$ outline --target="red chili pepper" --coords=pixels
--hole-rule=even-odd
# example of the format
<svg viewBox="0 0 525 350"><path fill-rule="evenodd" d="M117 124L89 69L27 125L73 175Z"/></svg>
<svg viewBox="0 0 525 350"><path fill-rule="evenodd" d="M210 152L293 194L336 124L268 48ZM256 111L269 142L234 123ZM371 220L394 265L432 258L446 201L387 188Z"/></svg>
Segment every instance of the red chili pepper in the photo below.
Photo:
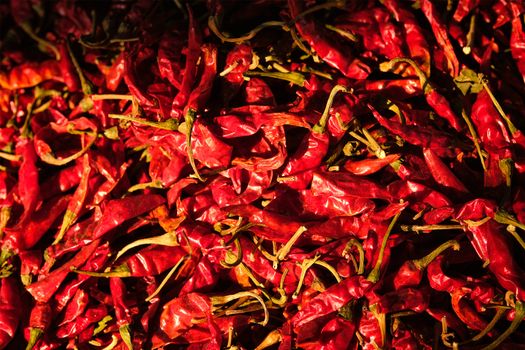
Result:
<svg viewBox="0 0 525 350"><path fill-rule="evenodd" d="M186 50L186 55L184 73L180 89L174 99L171 113L171 117L178 119L182 116L182 110L187 104L197 76L198 64L199 58L201 54L202 39L191 9L188 12L189 17L188 40L188 44Z"/></svg>
<svg viewBox="0 0 525 350"><path fill-rule="evenodd" d="M59 61L53 60L49 60L40 63L32 62L24 63L10 70L9 73L0 72L0 87L9 90L21 89L35 86L47 80L56 80L60 82L63 82L62 71Z"/></svg>
<svg viewBox="0 0 525 350"><path fill-rule="evenodd" d="M16 153L22 157L22 161L18 173L18 193L21 202L24 208L24 213L19 222L23 221L31 216L36 208L39 200L39 188L38 169L36 165L37 158L35 151L35 146L32 139L24 138L19 139L16 145Z"/></svg>
<svg viewBox="0 0 525 350"><path fill-rule="evenodd" d="M337 41L332 38L329 32L315 21L307 19L307 16L298 17L304 10L303 4L297 0L289 0L288 5L292 19L295 21L295 26L300 34L323 60L331 66L337 69L347 77L354 79L365 79L370 72L370 68L358 58L355 57L346 46L336 45Z"/></svg>
<svg viewBox="0 0 525 350"><path fill-rule="evenodd" d="M388 165L396 161L400 158L400 154L391 154L386 156L383 158L375 158L367 159L356 161L349 160L344 164L344 168L353 174L356 175L364 176L373 174L379 171Z"/></svg>
<svg viewBox="0 0 525 350"><path fill-rule="evenodd" d="M449 70L451 76L456 77L459 73L459 63L448 35L445 25L439 15L438 11L432 2L428 0L422 0L421 5L421 9L426 17L431 26L435 36L437 42L443 49L448 62L448 66Z"/></svg>
<svg viewBox="0 0 525 350"><path fill-rule="evenodd" d="M44 278L25 287L37 302L47 303L53 295L59 288L64 279L67 277L72 267L76 267L80 266L86 262L92 254L94 254L99 247L100 243L100 240L96 240L81 249L75 256L60 267L56 269Z"/></svg>
<svg viewBox="0 0 525 350"><path fill-rule="evenodd" d="M116 57L111 67L106 75L106 87L111 91L116 91L125 75L126 69L125 71L126 65L125 55L124 52Z"/></svg>
<svg viewBox="0 0 525 350"><path fill-rule="evenodd" d="M169 338L173 339L182 335L201 319L205 319L211 315L211 300L204 295L197 293L190 293L174 299L164 305L162 314L160 320L160 328Z"/></svg>
<svg viewBox="0 0 525 350"><path fill-rule="evenodd" d="M469 238L472 244L480 258L487 263L489 268L503 287L515 293L519 300L523 300L525 295L523 295L525 286L523 276L525 276L525 271L518 265L513 257L511 246L508 240L508 235L504 233L502 225L494 221L490 220L480 225L469 225L468 229L470 233ZM457 218L461 220L481 220L480 212L486 215L495 212L495 205L489 201L475 200L464 205L457 214Z"/></svg>
<svg viewBox="0 0 525 350"><path fill-rule="evenodd" d="M514 18L512 21L512 29L510 39L510 47L512 56L525 82L525 33L523 27L523 15L522 11L517 4L511 3L511 7L513 11Z"/></svg>
<svg viewBox="0 0 525 350"><path fill-rule="evenodd" d="M407 142L414 145L432 149L438 156L451 158L454 157L454 152L452 148L450 137L443 132L429 126L424 127L420 127L409 125L404 125L396 121L390 120L385 118L371 106L369 106L374 116L380 124L391 132L399 136Z"/></svg>
<svg viewBox="0 0 525 350"><path fill-rule="evenodd" d="M158 195L150 194L146 194L142 195L133 196L112 200L106 203L102 216L96 227L94 229L91 239L96 240L111 230L117 227L124 222L154 209L164 203L164 198Z"/></svg>
<svg viewBox="0 0 525 350"><path fill-rule="evenodd" d="M29 323L29 336L27 348L31 349L35 346L51 325L52 319L54 317L53 312L49 303L43 302L39 302L32 308Z"/></svg>
<svg viewBox="0 0 525 350"><path fill-rule="evenodd" d="M480 331L486 328L488 322L483 319L469 304L466 300L463 299L465 292L461 289L457 289L451 294L452 298L451 302L453 309L462 322L470 328L476 330Z"/></svg>
<svg viewBox="0 0 525 350"><path fill-rule="evenodd" d="M459 250L459 245L457 241L447 241L431 252L427 255L419 259L409 260L404 263L395 274L394 281L394 286L396 290L405 287L410 287L419 285L423 276L423 274L427 266L446 249L451 248L455 250Z"/></svg>
<svg viewBox="0 0 525 350"><path fill-rule="evenodd" d="M0 280L0 348L5 348L11 341L15 335L21 315L21 301L17 283L14 277L5 277Z"/></svg>
<svg viewBox="0 0 525 350"><path fill-rule="evenodd" d="M450 169L432 150L428 148L424 148L423 151L424 158L431 173L437 183L441 185L455 190L459 192L468 193L469 192L462 182L460 181Z"/></svg>
<svg viewBox="0 0 525 350"><path fill-rule="evenodd" d="M338 310L352 300L360 298L373 286L372 282L367 281L365 277L356 275L346 279L339 283L329 288L315 297L291 318L294 328L301 327L309 322L313 321L318 318Z"/></svg>

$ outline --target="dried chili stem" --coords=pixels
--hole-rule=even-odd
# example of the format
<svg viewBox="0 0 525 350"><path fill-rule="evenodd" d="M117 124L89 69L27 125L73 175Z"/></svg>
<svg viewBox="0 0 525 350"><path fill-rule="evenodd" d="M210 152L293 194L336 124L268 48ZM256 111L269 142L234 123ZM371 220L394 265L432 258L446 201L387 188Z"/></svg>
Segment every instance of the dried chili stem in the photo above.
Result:
<svg viewBox="0 0 525 350"><path fill-rule="evenodd" d="M225 42L238 43L250 40L257 35L257 33L266 28L273 27L284 27L287 23L280 21L271 21L265 22L259 25L250 31L246 34L240 37L235 38L227 36L219 30L216 16L210 16L208 19L208 26L211 30L221 41Z"/></svg>
<svg viewBox="0 0 525 350"><path fill-rule="evenodd" d="M379 277L385 249L386 249L390 235L401 213L401 211L395 215L391 221L383 238L382 242L376 263L373 269L368 276L366 280L376 283L379 281Z"/></svg>
<svg viewBox="0 0 525 350"><path fill-rule="evenodd" d="M161 122L156 122L134 117L129 115L115 114L108 114L108 118L109 117L113 119L117 119L127 121L156 128L165 130L172 131L178 130L178 122L174 119L169 119L165 121Z"/></svg>
<svg viewBox="0 0 525 350"><path fill-rule="evenodd" d="M278 268L277 267L278 262L284 260L290 251L292 247L302 234L307 231L307 228L301 225L286 244L282 247L279 250L275 255L276 259L274 262L274 268Z"/></svg>
<svg viewBox="0 0 525 350"><path fill-rule="evenodd" d="M322 133L325 131L327 124L330 110L336 95L339 92L345 92L345 93L349 91L345 86L341 85L337 85L332 88L332 89L330 93L322 115L317 124L313 127L313 131L318 133Z"/></svg>
<svg viewBox="0 0 525 350"><path fill-rule="evenodd" d="M154 297L158 295L162 289L166 284L172 276L174 273L179 267L189 256L184 256L173 266L165 277L159 285L152 294L151 294L144 300L147 302L151 301Z"/></svg>
<svg viewBox="0 0 525 350"><path fill-rule="evenodd" d="M346 245L342 253L342 256L346 256L351 248L351 247L355 247L358 251L359 255L359 266L356 265L356 270L358 275L360 275L364 273L365 253L362 245L357 239L353 238L346 244ZM349 254L349 256L353 258L353 254Z"/></svg>
<svg viewBox="0 0 525 350"><path fill-rule="evenodd" d="M519 301L515 301L515 308L516 312L515 313L514 318L507 330L500 335L496 340L487 346L482 348L481 350L490 350L497 349L501 343L517 329L523 320L525 316L525 307L523 303Z"/></svg>
<svg viewBox="0 0 525 350"><path fill-rule="evenodd" d="M459 243L455 240L451 240L442 244L431 252L425 256L419 259L412 260L413 264L420 270L424 269L438 256L444 251L450 248L456 251L460 249Z"/></svg>

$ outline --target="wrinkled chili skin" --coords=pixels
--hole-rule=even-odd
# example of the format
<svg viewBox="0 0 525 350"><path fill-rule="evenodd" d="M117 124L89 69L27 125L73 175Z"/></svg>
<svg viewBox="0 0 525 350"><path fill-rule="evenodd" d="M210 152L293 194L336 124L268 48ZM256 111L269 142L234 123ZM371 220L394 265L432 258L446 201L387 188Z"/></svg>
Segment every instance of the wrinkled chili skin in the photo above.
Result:
<svg viewBox="0 0 525 350"><path fill-rule="evenodd" d="M22 315L21 303L18 284L13 277L8 277L0 279L0 293L1 297L0 308L0 323L1 327L0 334L0 348L5 348L10 343L14 336L19 324L19 321Z"/></svg>
<svg viewBox="0 0 525 350"><path fill-rule="evenodd" d="M311 0L172 2L143 0L107 2L103 5L66 1L42 4L31 0L0 2L0 297L0 348L79 349L205 348L258 349L420 349L466 347L508 348L522 343L524 270L519 263L523 255L525 147L524 128L524 5L515 1L331 1Z"/></svg>

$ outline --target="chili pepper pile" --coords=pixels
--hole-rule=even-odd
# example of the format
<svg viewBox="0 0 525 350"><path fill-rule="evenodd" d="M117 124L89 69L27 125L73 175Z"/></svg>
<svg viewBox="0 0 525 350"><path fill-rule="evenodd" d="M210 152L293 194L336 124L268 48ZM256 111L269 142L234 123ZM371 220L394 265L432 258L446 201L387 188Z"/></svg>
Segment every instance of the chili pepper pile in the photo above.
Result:
<svg viewBox="0 0 525 350"><path fill-rule="evenodd" d="M0 349L35 349L513 349L524 348L525 329L519 325L525 316L525 60L525 3L511 0L399 0L333 1L329 0L53 1L10 0L0 3Z"/></svg>

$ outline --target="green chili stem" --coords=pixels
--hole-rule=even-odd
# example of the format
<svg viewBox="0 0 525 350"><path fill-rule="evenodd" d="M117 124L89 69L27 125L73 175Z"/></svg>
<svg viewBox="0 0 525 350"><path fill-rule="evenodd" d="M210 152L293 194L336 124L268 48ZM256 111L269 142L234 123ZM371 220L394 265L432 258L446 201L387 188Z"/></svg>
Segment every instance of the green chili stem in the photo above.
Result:
<svg viewBox="0 0 525 350"><path fill-rule="evenodd" d="M269 333L268 334L259 344L254 350L262 350L272 346L282 341L282 337L279 329L275 329Z"/></svg>
<svg viewBox="0 0 525 350"><path fill-rule="evenodd" d="M379 312L378 304L374 304L369 307L369 309L374 316L377 320L380 329L381 335L382 344L386 344L386 317L385 313L383 313ZM377 346L378 350L379 349L381 348Z"/></svg>
<svg viewBox="0 0 525 350"><path fill-rule="evenodd" d="M290 251L292 247L302 234L307 231L307 228L301 225L286 244L282 247L279 250L276 254L276 260L277 264L280 261L284 260Z"/></svg>
<svg viewBox="0 0 525 350"><path fill-rule="evenodd" d="M114 334L112 334L111 337L112 340L111 341L107 346L100 350L113 350L118 344L119 338Z"/></svg>
<svg viewBox="0 0 525 350"><path fill-rule="evenodd" d="M20 161L21 159L22 158L18 155L13 154L5 152L0 151L0 158L2 158L11 161Z"/></svg>
<svg viewBox="0 0 525 350"><path fill-rule="evenodd" d="M326 262L322 260L317 260L313 263L315 264L323 267L329 271L334 277L336 279L337 283L339 283L343 280L342 279L336 269L332 266Z"/></svg>
<svg viewBox="0 0 525 350"><path fill-rule="evenodd" d="M57 244L61 241L65 234L67 230L75 220L76 220L77 216L74 212L68 209L67 209L64 215L62 223L59 231L52 245L56 245Z"/></svg>
<svg viewBox="0 0 525 350"><path fill-rule="evenodd" d="M48 48L52 51L54 55L56 60L58 61L61 59L61 55L57 47L50 42L44 39L37 36L36 34L27 22L25 22L20 24L20 26L28 36L39 44Z"/></svg>
<svg viewBox="0 0 525 350"><path fill-rule="evenodd" d="M507 232L509 232L520 245L524 250L525 248L525 242L521 237L516 231L514 226L510 225L508 226L507 227Z"/></svg>
<svg viewBox="0 0 525 350"><path fill-rule="evenodd" d="M517 219L507 212L502 210L498 210L494 215L494 220L499 223L504 224L511 225L519 228L523 230L525 230L525 224L520 223Z"/></svg>
<svg viewBox="0 0 525 350"><path fill-rule="evenodd" d="M303 43L297 33L296 29L293 27L289 27L290 33L291 36L294 42L301 51L302 51L309 56L313 55L312 54L311 50L308 49Z"/></svg>
<svg viewBox="0 0 525 350"><path fill-rule="evenodd" d="M416 260L412 260L413 264L419 269L422 270L426 268L432 261L444 251L449 248L451 248L456 251L460 249L459 243L455 240L449 240L438 247L427 255L421 258Z"/></svg>
<svg viewBox="0 0 525 350"><path fill-rule="evenodd" d="M302 74L295 72L284 73L282 72L271 72L251 71L244 72L244 76L249 77L254 76L258 76L271 78L278 79L290 82L303 88L306 78Z"/></svg>
<svg viewBox="0 0 525 350"><path fill-rule="evenodd" d="M166 246L178 246L179 243L174 232L168 232L162 235L161 235L137 240L127 245L120 250L116 255L115 260L117 260L129 250L142 245L150 244L154 244Z"/></svg>
<svg viewBox="0 0 525 350"><path fill-rule="evenodd" d="M124 325L120 326L119 330L119 334L120 334L123 341L126 345L129 350L133 350L133 346L131 338L131 331L128 323Z"/></svg>
<svg viewBox="0 0 525 350"><path fill-rule="evenodd" d="M481 349L484 350L491 350L495 349L509 336L517 329L523 320L525 316L525 308L523 303L519 301L516 301L516 311L512 322L508 329L504 332L493 342L487 346Z"/></svg>
<svg viewBox="0 0 525 350"><path fill-rule="evenodd" d="M91 95L92 100L126 100L133 101L134 99L132 95L120 94L95 94Z"/></svg>
<svg viewBox="0 0 525 350"><path fill-rule="evenodd" d="M44 334L44 330L39 328L35 328L31 327L30 330L30 338L27 344L26 349L27 350L32 350L36 344Z"/></svg>
<svg viewBox="0 0 525 350"><path fill-rule="evenodd" d="M297 298L304 283L304 280L308 271L315 263L315 262L321 257L317 255L312 259L307 259L303 261L300 265L301 269L301 273L298 284L295 291L292 296L292 300Z"/></svg>
<svg viewBox="0 0 525 350"><path fill-rule="evenodd" d="M466 36L466 41L467 39L466 45L467 46L463 47L463 52L465 55L469 55L471 53L471 49L474 42L476 30L476 15L475 13L470 16L469 30Z"/></svg>
<svg viewBox="0 0 525 350"><path fill-rule="evenodd" d="M89 276L93 277L110 278L114 277L123 278L131 277L131 275L130 271L127 271L123 269L120 271L113 271L103 272L89 271L77 269L73 267L71 267L71 271L75 273Z"/></svg>
<svg viewBox="0 0 525 350"><path fill-rule="evenodd" d="M356 267L357 274L360 275L364 273L364 267L365 253L362 245L357 239L353 238L346 244L346 245L342 253L344 257L348 252L352 246L356 247L358 251L359 255L359 266L358 268ZM354 256L350 254L348 254L352 257Z"/></svg>
<svg viewBox="0 0 525 350"><path fill-rule="evenodd" d="M213 296L210 298L213 306L219 305L223 305L231 301L245 297L250 297L254 298L261 304L264 311L264 320L258 323L265 327L269 320L269 313L266 305L263 300L258 294L248 291L243 291L231 295L221 296Z"/></svg>
<svg viewBox="0 0 525 350"><path fill-rule="evenodd" d="M487 171L486 165L484 159L479 140L476 130L470 118L466 113L464 109L463 109L461 113L461 115L466 124L470 134L471 134L474 145L479 156L482 167L485 172Z"/></svg>
<svg viewBox="0 0 525 350"><path fill-rule="evenodd" d="M196 112L194 109L190 108L185 115L185 126L186 142L188 159L192 168L194 172L195 177L202 182L206 181L200 176L199 170L196 165L193 153L192 146L192 132L194 124Z"/></svg>
<svg viewBox="0 0 525 350"><path fill-rule="evenodd" d="M163 187L162 183L158 180L154 180L154 181L143 183L139 183L132 186L128 188L127 192L129 193L137 191L142 190L149 188L153 188L162 189Z"/></svg>
<svg viewBox="0 0 525 350"><path fill-rule="evenodd" d="M297 15L289 24L290 25L294 24L298 20L303 17L312 13L322 10L333 8L344 8L345 2L345 0L336 0L334 1L329 1L309 8Z"/></svg>
<svg viewBox="0 0 525 350"><path fill-rule="evenodd" d="M214 16L210 16L208 19L208 26L212 31L221 41L226 42L238 43L250 40L260 31L266 28L271 27L284 27L287 23L280 21L269 21L261 24L256 27L243 36L235 38L229 37L225 35L218 29L217 18Z"/></svg>
<svg viewBox="0 0 525 350"><path fill-rule="evenodd" d="M366 280L376 283L379 281L379 277L384 254L388 241L390 235L401 213L401 211L395 215L391 221L383 238L382 242L376 263L373 269L368 276Z"/></svg>
<svg viewBox="0 0 525 350"><path fill-rule="evenodd" d="M147 302L151 301L154 297L158 295L159 293L169 280L182 263L188 258L188 256L184 256L173 266L165 277L159 285L152 294L148 296L145 300Z"/></svg>
<svg viewBox="0 0 525 350"><path fill-rule="evenodd" d="M505 313L508 309L501 307L500 307L496 309L496 313L492 319L483 330L471 339L471 341L477 341L481 339L487 335L495 326L496 324L501 318Z"/></svg>
<svg viewBox="0 0 525 350"><path fill-rule="evenodd" d="M317 133L324 133L324 132L326 128L329 116L330 109L333 103L335 97L338 92L345 92L345 93L349 91L345 86L341 85L337 85L332 88L332 89L330 93L322 115L320 119L317 124L313 127L313 131Z"/></svg>
<svg viewBox="0 0 525 350"><path fill-rule="evenodd" d="M132 122L143 125L149 126L160 129L167 130L171 131L178 130L178 122L174 119L169 119L165 121L161 122L156 122L143 119L134 117L129 115L115 114L108 114L109 118L123 120Z"/></svg>
<svg viewBox="0 0 525 350"><path fill-rule="evenodd" d="M480 80L484 88L487 92L495 107L499 113L506 123L509 130L511 134L515 134L518 130L511 121L505 113L502 107L492 92L486 80L481 74L480 76Z"/></svg>
<svg viewBox="0 0 525 350"><path fill-rule="evenodd" d="M499 223L508 225L506 230L513 236L523 249L525 249L525 242L521 236L516 232L516 227L520 228L521 230L525 230L525 225L521 223L508 213L500 210L494 214L494 220Z"/></svg>
<svg viewBox="0 0 525 350"><path fill-rule="evenodd" d="M368 141L373 148L372 149L378 159L383 159L386 157L386 154L382 148L375 139L368 131L366 128L362 128L362 131Z"/></svg>
<svg viewBox="0 0 525 350"><path fill-rule="evenodd" d="M235 239L234 242L237 249L237 254L234 254L231 250L227 250L225 260L221 261L220 264L228 268L230 268L234 267L238 265L242 262L243 253L242 251L242 247L238 239Z"/></svg>
<svg viewBox="0 0 525 350"><path fill-rule="evenodd" d="M335 32L341 36L353 42L357 42L359 41L358 37L354 34L345 30L338 28L329 24L325 24L325 28Z"/></svg>
<svg viewBox="0 0 525 350"><path fill-rule="evenodd" d="M91 95L93 91L92 84L87 79L84 74L80 65L72 51L68 40L66 43L67 50L80 81L81 85L82 92L86 95Z"/></svg>
<svg viewBox="0 0 525 350"><path fill-rule="evenodd" d="M381 71L386 72L391 70L396 64L401 63L406 63L413 67L417 76L420 80L420 85L426 95L433 89L428 80L428 78L424 72L414 60L407 58L399 57L401 58L395 58L387 62L381 63L379 67Z"/></svg>
<svg viewBox="0 0 525 350"><path fill-rule="evenodd" d="M402 225L400 226L401 230L406 232L411 231L417 232L422 231L426 231L447 230L463 230L465 226L457 224L459 225Z"/></svg>

